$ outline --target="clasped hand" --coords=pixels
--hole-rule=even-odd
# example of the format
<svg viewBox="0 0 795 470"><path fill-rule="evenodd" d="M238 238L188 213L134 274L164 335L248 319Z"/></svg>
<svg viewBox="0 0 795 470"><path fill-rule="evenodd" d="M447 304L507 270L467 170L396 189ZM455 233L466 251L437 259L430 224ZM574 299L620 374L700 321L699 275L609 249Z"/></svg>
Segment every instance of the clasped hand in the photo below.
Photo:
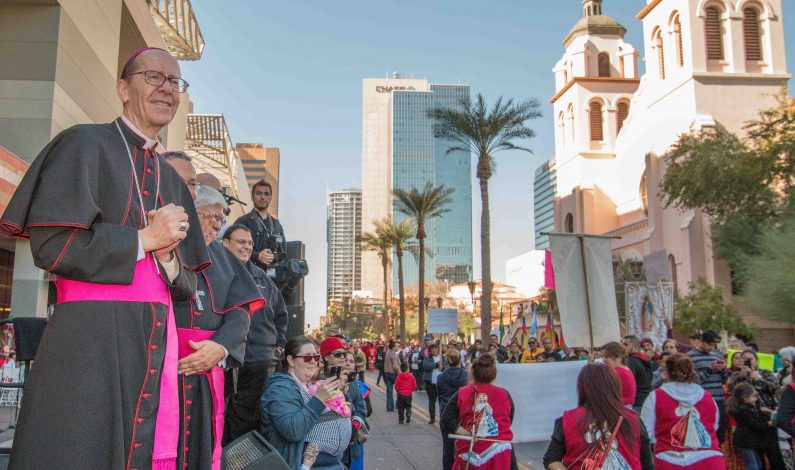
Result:
<svg viewBox="0 0 795 470"><path fill-rule="evenodd" d="M219 344L210 340L198 341L200 342L189 341L189 346L197 351L179 360L178 365L178 373L186 375L191 375L207 371L218 364L225 356L224 348Z"/></svg>
<svg viewBox="0 0 795 470"><path fill-rule="evenodd" d="M167 262L172 259L172 252L187 235L189 229L188 216L183 207L170 204L147 213L148 226L138 232L145 252L154 251L159 260Z"/></svg>

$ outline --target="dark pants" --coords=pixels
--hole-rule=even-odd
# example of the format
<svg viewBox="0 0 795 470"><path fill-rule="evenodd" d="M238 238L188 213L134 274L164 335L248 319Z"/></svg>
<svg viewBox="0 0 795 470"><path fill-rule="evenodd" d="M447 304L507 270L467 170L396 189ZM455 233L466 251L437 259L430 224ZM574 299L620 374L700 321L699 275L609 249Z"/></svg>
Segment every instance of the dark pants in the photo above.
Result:
<svg viewBox="0 0 795 470"><path fill-rule="evenodd" d="M737 448L738 452L745 463L745 470L765 470L765 461L764 457L766 456L768 461L769 466L766 468L775 469L785 469L786 465L781 454L779 446L762 449L755 449Z"/></svg>
<svg viewBox="0 0 795 470"><path fill-rule="evenodd" d="M228 392L228 399L225 414L224 436L223 443L227 444L250 431L255 430L259 431L261 422L260 399L266 387L266 378L275 372L276 360L246 363L238 369L237 382L237 389L235 393L232 384L232 371L227 371L226 382L226 388Z"/></svg>
<svg viewBox="0 0 795 470"><path fill-rule="evenodd" d="M442 451L442 455L443 463L442 470L451 470L453 465L455 453L455 441L449 438L446 434L442 433L443 447Z"/></svg>
<svg viewBox="0 0 795 470"><path fill-rule="evenodd" d="M411 372L414 377L417 384L417 390L421 390L420 391L424 390L423 384L422 373L418 369L416 370L412 370Z"/></svg>
<svg viewBox="0 0 795 470"><path fill-rule="evenodd" d="M384 372L384 378L386 390L386 411L394 411L394 404L393 393L394 383L396 379L397 375L391 372Z"/></svg>
<svg viewBox="0 0 795 470"><path fill-rule="evenodd" d="M429 380L425 380L424 383L425 387L428 397L428 409L431 423L435 421L436 402L437 400L438 394L436 385Z"/></svg>
<svg viewBox="0 0 795 470"><path fill-rule="evenodd" d="M717 436L721 445L727 439L728 423L728 415L726 407L725 401L716 401L716 405L718 409L719 413L719 426L717 430Z"/></svg>
<svg viewBox="0 0 795 470"><path fill-rule="evenodd" d="M379 385L381 380L384 376L384 374L383 369L378 369L378 373L377 378L376 385Z"/></svg>
<svg viewBox="0 0 795 470"><path fill-rule="evenodd" d="M406 395L398 394L397 399L397 406L399 422L401 425L404 421L404 413L407 422L410 422L412 409L412 396Z"/></svg>

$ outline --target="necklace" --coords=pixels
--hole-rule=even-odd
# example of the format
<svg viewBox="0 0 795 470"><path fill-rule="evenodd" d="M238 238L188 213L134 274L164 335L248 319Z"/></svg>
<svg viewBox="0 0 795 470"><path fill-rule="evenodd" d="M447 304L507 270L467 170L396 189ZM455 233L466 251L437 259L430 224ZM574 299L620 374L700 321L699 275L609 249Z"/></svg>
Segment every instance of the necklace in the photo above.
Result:
<svg viewBox="0 0 795 470"><path fill-rule="evenodd" d="M142 193L138 179L137 173L132 155L126 138L125 138L117 120L115 123L116 127L123 142L127 153L132 170L142 216L144 228L148 225L147 215L144 206ZM159 198L160 185L159 170L159 162L156 158L156 186L155 209Z"/></svg>

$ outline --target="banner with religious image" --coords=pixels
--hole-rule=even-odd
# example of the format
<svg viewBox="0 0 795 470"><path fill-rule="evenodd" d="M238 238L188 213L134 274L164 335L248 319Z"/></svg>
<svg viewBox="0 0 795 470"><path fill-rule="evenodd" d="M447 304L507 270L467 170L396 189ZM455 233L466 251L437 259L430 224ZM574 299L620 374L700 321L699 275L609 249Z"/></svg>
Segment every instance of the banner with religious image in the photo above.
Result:
<svg viewBox="0 0 795 470"><path fill-rule="evenodd" d="M672 324L674 301L674 287L672 282L626 282L625 286L626 312L626 334L635 336L641 339L649 337L656 346L661 346L667 337L668 331Z"/></svg>

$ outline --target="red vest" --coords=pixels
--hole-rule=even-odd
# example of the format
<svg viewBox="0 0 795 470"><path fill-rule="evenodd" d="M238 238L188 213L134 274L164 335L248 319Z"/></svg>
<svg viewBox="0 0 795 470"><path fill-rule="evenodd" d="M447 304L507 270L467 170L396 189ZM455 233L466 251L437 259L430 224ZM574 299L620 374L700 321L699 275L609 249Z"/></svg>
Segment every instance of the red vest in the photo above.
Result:
<svg viewBox="0 0 795 470"><path fill-rule="evenodd" d="M462 425L470 435L475 426L475 436L486 439L511 442L513 438L510 417L511 401L507 390L490 384L470 384L459 389L458 400L459 418ZM482 457L482 460L472 460L469 469L489 469L500 470L510 468L511 458L511 444L501 444L482 440L475 442L472 451L477 456ZM457 470L466 468L466 461L460 456L469 452L470 442L456 439L455 448L455 457L453 469Z"/></svg>
<svg viewBox="0 0 795 470"><path fill-rule="evenodd" d="M566 453L562 462L567 468L579 468L584 464L584 460L589 457L590 449L596 447L587 442L585 436L580 432L579 421L586 411L584 407L581 407L564 412L562 421L565 440ZM640 431L638 425L634 425L633 441L635 445L634 452L620 432L614 442L612 453L617 451L618 455L613 454L613 458L622 458L632 470L641 470L639 445L640 441ZM637 420L635 412L631 412L633 419Z"/></svg>
<svg viewBox="0 0 795 470"><path fill-rule="evenodd" d="M711 450L720 451L720 446L715 430L717 407L711 396L707 391L692 409L679 408L679 402L674 399L661 388L655 390L655 412L656 416L655 429L656 443L654 448L655 454L667 451L685 452L692 450Z"/></svg>

